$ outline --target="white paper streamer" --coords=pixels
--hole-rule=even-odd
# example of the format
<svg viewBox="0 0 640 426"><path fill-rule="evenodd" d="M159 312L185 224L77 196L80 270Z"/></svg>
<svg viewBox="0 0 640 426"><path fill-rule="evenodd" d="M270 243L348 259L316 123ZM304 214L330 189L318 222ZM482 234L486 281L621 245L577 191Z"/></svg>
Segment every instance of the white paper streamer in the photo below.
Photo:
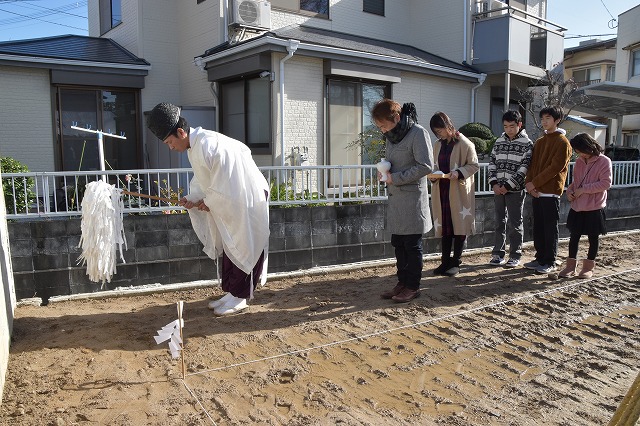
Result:
<svg viewBox="0 0 640 426"><path fill-rule="evenodd" d="M87 184L82 204L81 236L79 247L82 247L82 252L78 258L78 264L87 264L87 274L92 282L102 282L103 288L105 282L110 282L112 277L116 272L116 245L118 246L120 257L124 264L122 246L127 247L123 224L123 211L124 207L120 190L101 180Z"/></svg>

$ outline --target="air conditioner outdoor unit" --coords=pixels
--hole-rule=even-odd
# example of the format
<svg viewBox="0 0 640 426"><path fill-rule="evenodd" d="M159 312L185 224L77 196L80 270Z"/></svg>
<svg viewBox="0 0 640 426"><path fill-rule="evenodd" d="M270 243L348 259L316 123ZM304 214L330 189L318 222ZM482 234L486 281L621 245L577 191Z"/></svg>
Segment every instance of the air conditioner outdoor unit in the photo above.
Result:
<svg viewBox="0 0 640 426"><path fill-rule="evenodd" d="M270 16L271 4L269 1L261 0L233 0L233 24L245 27L249 27L265 29L270 29Z"/></svg>

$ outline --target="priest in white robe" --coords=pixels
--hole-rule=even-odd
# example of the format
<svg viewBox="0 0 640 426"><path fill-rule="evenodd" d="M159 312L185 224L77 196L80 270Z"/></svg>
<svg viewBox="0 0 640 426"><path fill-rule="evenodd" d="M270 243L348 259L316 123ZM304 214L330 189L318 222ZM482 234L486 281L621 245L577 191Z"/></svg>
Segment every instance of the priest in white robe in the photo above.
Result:
<svg viewBox="0 0 640 426"><path fill-rule="evenodd" d="M199 128L190 128L185 118L180 116L180 107L167 103L159 103L147 118L147 127L172 150L180 152L186 151L194 173L187 196L180 200L180 204L188 209L194 230L204 246L205 253L216 262L222 256L221 286L226 295L208 304L216 315L228 315L245 309L257 284L266 282L269 233L269 185L252 158L250 149L243 143L216 132Z"/></svg>

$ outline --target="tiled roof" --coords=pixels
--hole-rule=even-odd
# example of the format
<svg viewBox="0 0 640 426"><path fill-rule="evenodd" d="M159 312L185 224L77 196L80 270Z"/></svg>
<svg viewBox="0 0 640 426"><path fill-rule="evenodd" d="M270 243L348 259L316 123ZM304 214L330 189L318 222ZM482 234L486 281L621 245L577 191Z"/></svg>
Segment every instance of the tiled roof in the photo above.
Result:
<svg viewBox="0 0 640 426"><path fill-rule="evenodd" d="M476 69L465 64L457 63L414 47L409 45L396 43L338 32L298 25L293 25L266 32L258 37L265 37L270 36L285 39L295 39L304 43L367 53L374 55L381 55L394 58L414 60L422 63L437 65L457 70L478 73ZM202 56L204 57L233 48L247 42L258 39L254 38L234 45L224 43L207 50Z"/></svg>
<svg viewBox="0 0 640 426"><path fill-rule="evenodd" d="M150 65L147 61L134 55L114 41L108 38L100 38L75 35L65 35L52 37L0 42L0 55L10 55L33 57L35 62L40 58L76 61L84 61L94 63L111 63L116 64L146 66Z"/></svg>

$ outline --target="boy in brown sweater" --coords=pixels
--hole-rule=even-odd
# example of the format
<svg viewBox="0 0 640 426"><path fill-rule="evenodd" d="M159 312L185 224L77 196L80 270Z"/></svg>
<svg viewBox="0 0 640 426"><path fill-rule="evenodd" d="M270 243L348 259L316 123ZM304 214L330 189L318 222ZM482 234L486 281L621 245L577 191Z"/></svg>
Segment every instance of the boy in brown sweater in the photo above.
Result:
<svg viewBox="0 0 640 426"><path fill-rule="evenodd" d="M556 270L555 262L557 253L559 232L558 230L560 197L563 192L568 170L568 165L572 151L569 141L565 136L566 131L557 127L563 116L561 108L557 106L544 107L540 112L541 123L545 134L535 142L530 165L525 180L527 193L532 196L534 248L536 252L534 261L523 264L525 268L532 269L541 274L546 274Z"/></svg>

